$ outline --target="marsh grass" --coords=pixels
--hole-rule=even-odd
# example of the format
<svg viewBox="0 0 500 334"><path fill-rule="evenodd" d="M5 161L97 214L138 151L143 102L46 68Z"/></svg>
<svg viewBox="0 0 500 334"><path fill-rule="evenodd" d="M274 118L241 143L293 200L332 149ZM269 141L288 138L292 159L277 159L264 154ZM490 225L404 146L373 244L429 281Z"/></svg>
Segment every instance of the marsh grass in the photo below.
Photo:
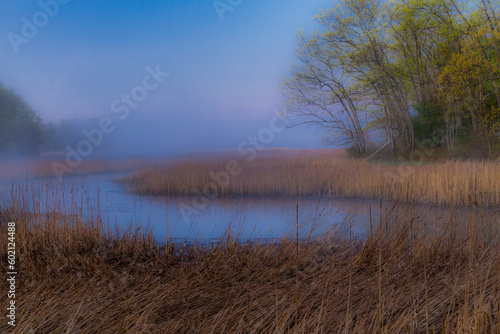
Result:
<svg viewBox="0 0 500 334"><path fill-rule="evenodd" d="M261 157L249 162L244 159L236 159L242 170L236 175L231 177L229 184L218 182L216 195L220 197L231 196L318 196L344 198L381 198L398 201L460 205L475 207L494 207L500 205L500 162L485 161L479 162L452 161L428 164L402 165L379 163L350 159L338 154L332 155L325 154L320 156L296 157ZM229 159L207 159L202 161L198 160L188 160L171 163L166 167L145 168L130 175L121 181L127 184L131 191L141 194L154 194L172 196L180 196L206 194L208 196L214 196L214 188L209 184L217 183L211 175L225 171Z"/></svg>
<svg viewBox="0 0 500 334"><path fill-rule="evenodd" d="M64 159L56 156L54 160L47 157L40 157L36 158L18 158L0 162L0 180L6 180L17 179L22 177L50 179L58 179L57 171L61 173L61 177L64 178L79 175L84 175L105 173L112 172L123 172L136 170L157 164L161 164L162 160L157 161L142 159L114 160L91 159L87 160L82 160L78 166L71 168ZM58 169L54 168L54 164L58 164Z"/></svg>
<svg viewBox="0 0 500 334"><path fill-rule="evenodd" d="M70 173L64 173L63 176L95 174L113 172L118 172L129 171L145 167L152 164L152 162L147 160L139 159L118 160L114 161L94 159L84 160L76 167L71 169ZM57 178L57 174L53 164L56 163L69 167L65 160L43 160L29 164L30 167L29 172L33 177L42 178Z"/></svg>
<svg viewBox="0 0 500 334"><path fill-rule="evenodd" d="M462 224L456 222L456 210L452 209L435 218L435 224L428 224L410 207L391 206L373 225L371 236L362 241L349 234L340 235L333 231L313 240L296 240L293 235L276 240L242 242L229 230L224 237L209 243L178 244L173 242L157 243L148 231L132 229L122 232L107 228L101 220L98 208L90 215L81 215L79 198L62 203L55 195L50 205L31 205L38 200L23 186L10 190L11 200L0 202L1 235L6 236L6 221L15 221L17 225L16 238L19 264L17 282L18 321L14 330L8 328L5 319L0 322L1 332L30 333L237 333L275 333L496 333L500 332L500 253L499 220L473 215ZM0 309L6 309L6 298L1 298ZM8 286L2 279L2 294ZM0 271L7 272L3 261Z"/></svg>

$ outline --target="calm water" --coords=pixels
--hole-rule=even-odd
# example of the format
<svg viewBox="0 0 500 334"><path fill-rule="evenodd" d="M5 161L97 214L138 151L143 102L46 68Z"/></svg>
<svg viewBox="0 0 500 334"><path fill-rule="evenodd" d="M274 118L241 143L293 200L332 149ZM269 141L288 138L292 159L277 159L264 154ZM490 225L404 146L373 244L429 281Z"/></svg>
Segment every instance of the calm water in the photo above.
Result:
<svg viewBox="0 0 500 334"><path fill-rule="evenodd" d="M48 212L56 203L70 214L78 210L84 215L94 215L100 211L102 220L112 228L117 228L123 231L140 227L151 229L154 237L160 241L168 237L178 240L211 239L221 237L229 228L242 240L261 238L274 238L288 235L295 236L298 206L299 235L304 238L311 232L314 237L332 229L361 238L371 235L369 231L379 223L380 201L368 200L330 199L309 198L297 200L293 198L257 198L219 199L209 200L207 205L196 214L187 215L181 208L193 207L192 198L167 198L159 196L140 196L126 192L125 186L112 181L121 175L114 174L96 175L66 178L63 183L40 180L16 181L14 188L28 195L25 205L31 208L38 206L41 212ZM414 217L431 222L446 219L451 215L458 221L467 219L471 212L464 210L459 210L453 213L440 207L431 207L425 205L410 208L400 207L391 211L392 217L406 215L410 219ZM482 211L471 214L478 215L479 219L498 225L498 212ZM7 202L12 188L12 182L1 185L0 204ZM384 204L382 210L385 216L393 204ZM372 219L372 228L370 222L370 210Z"/></svg>

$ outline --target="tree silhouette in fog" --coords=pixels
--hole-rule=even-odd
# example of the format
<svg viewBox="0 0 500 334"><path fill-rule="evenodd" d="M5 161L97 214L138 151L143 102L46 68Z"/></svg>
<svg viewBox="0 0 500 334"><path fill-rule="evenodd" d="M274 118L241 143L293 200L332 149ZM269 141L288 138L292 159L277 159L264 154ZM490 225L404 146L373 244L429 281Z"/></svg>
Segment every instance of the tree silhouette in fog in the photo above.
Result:
<svg viewBox="0 0 500 334"><path fill-rule="evenodd" d="M13 154L36 154L40 145L43 141L43 126L40 118L35 112L24 100L24 99L0 83L0 155Z"/></svg>

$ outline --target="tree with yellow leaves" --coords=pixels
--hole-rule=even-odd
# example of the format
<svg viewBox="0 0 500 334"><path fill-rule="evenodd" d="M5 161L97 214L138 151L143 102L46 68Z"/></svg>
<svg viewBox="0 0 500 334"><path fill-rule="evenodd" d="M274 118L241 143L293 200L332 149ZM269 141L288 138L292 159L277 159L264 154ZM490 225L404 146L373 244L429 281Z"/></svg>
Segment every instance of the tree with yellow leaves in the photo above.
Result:
<svg viewBox="0 0 500 334"><path fill-rule="evenodd" d="M449 150L455 150L456 137L467 138L472 132L476 141L485 139L492 157L492 143L499 140L500 81L500 41L499 4L490 0L478 0L474 3L457 0L391 0L383 3L367 0L341 0L338 4L320 12L315 18L322 29L309 35L299 33L298 63L293 66L289 77L282 85L290 115L300 120L297 124L313 123L337 134L340 143L350 143L360 154L366 150L366 134L373 130L382 130L393 151L407 152L416 149L416 140L425 140L436 131L445 134L443 140Z"/></svg>

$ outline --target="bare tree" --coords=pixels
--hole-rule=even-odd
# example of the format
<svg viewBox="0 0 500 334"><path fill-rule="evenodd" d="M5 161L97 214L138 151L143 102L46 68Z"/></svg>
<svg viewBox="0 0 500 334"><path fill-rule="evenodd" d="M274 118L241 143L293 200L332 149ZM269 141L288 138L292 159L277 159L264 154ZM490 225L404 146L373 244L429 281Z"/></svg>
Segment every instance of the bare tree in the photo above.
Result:
<svg viewBox="0 0 500 334"><path fill-rule="evenodd" d="M335 53L323 39L318 36L307 39L302 32L299 36L299 48L297 56L300 63L292 67L289 79L283 83L282 92L286 99L286 108L295 121L294 125L313 124L330 133L334 134L334 143L343 145L350 144L362 155L366 150L364 125L361 120L364 112L364 103L361 85L347 75L340 64L340 60Z"/></svg>

